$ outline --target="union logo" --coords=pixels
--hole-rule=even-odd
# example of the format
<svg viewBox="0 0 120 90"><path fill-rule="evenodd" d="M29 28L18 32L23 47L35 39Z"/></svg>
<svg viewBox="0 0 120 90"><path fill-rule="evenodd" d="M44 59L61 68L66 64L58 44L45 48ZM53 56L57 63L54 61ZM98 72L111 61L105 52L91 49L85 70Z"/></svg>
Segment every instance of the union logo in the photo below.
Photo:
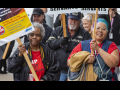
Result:
<svg viewBox="0 0 120 90"><path fill-rule="evenodd" d="M2 35L6 32L5 31L4 27L0 26L0 35Z"/></svg>

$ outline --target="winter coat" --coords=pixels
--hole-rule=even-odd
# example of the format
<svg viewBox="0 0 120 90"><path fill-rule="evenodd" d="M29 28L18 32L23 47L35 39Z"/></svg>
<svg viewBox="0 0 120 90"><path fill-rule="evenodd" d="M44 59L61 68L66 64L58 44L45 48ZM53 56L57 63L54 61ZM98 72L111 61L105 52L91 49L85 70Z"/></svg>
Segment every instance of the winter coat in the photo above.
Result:
<svg viewBox="0 0 120 90"><path fill-rule="evenodd" d="M43 44L39 44L41 45L43 49L44 55L43 61L42 61L45 68L45 73L43 77L41 79L45 80L46 81L59 81L60 75L59 62L56 60L54 52L50 50L47 46L44 46ZM19 50L17 49L14 53L8 60L8 71L14 74L14 80L27 81L28 81L28 79L30 71L29 67L24 57L20 57L18 56L19 54ZM28 52L29 50L30 46L29 42L27 43L25 43L25 47ZM32 62L32 56L30 56L29 52L28 55L28 56L31 62Z"/></svg>
<svg viewBox="0 0 120 90"><path fill-rule="evenodd" d="M61 45L60 41L61 43L61 39L63 36L63 27L61 26L57 27L51 34L51 35L48 40L46 44L49 48L50 46L50 49L57 51L56 52L57 59L59 60L61 70L63 73L67 73L68 72L67 61L68 57L73 49L78 45L81 41L91 39L91 35L86 31L82 28L80 26L78 29L75 34L71 37L71 36L68 30L68 25L66 28L66 32L69 40L68 41L68 45L67 43L68 47L68 48L69 49L65 50L63 45L62 47Z"/></svg>

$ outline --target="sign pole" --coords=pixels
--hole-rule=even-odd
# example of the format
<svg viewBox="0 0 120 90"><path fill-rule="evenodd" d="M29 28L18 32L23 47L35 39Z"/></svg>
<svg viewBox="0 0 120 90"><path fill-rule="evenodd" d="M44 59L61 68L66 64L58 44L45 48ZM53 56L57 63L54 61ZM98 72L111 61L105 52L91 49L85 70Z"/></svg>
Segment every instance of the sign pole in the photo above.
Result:
<svg viewBox="0 0 120 90"><path fill-rule="evenodd" d="M39 80L33 67L28 56L26 52L23 53L23 54L25 58L30 69L36 81L40 81ZM19 37L18 39L16 39L19 45L22 45L22 43Z"/></svg>
<svg viewBox="0 0 120 90"><path fill-rule="evenodd" d="M110 21L111 23L111 19L112 19L110 14ZM111 11L111 7L109 10Z"/></svg>
<svg viewBox="0 0 120 90"><path fill-rule="evenodd" d="M95 22L94 29L92 39L96 39L95 38L96 26L98 14L98 8L96 8L96 9ZM91 50L91 55L93 55L93 50Z"/></svg>
<svg viewBox="0 0 120 90"><path fill-rule="evenodd" d="M7 52L9 48L11 42L7 43L7 45L2 58L3 59L7 58L6 57Z"/></svg>
<svg viewBox="0 0 120 90"><path fill-rule="evenodd" d="M64 37L67 37L66 30L66 25L65 18L65 14L62 14L62 19L63 29L63 33Z"/></svg>

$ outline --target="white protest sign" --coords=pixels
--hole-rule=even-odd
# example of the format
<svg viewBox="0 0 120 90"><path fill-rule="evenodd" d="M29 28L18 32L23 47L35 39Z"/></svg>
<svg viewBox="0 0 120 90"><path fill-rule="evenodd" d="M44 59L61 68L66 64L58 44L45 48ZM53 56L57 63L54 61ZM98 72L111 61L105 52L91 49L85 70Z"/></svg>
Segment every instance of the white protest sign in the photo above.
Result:
<svg viewBox="0 0 120 90"><path fill-rule="evenodd" d="M79 12L79 9L81 8L48 8L48 10L47 14L62 14L66 13Z"/></svg>
<svg viewBox="0 0 120 90"><path fill-rule="evenodd" d="M88 13L95 14L96 10L96 8L48 8L48 10L47 14L58 14L71 13L75 12ZM98 8L98 14L108 14L108 8Z"/></svg>
<svg viewBox="0 0 120 90"><path fill-rule="evenodd" d="M29 18L30 20L33 12L33 10L34 8L24 8Z"/></svg>
<svg viewBox="0 0 120 90"><path fill-rule="evenodd" d="M88 13L95 14L96 10L96 8L79 8L79 11L82 13ZM98 8L98 14L108 14L108 8Z"/></svg>

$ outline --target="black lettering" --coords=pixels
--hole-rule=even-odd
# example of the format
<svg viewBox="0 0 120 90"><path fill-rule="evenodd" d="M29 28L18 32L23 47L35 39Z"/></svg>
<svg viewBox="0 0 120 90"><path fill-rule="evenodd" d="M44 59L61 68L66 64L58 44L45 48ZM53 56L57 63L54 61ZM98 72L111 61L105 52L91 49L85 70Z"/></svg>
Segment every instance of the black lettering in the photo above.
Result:
<svg viewBox="0 0 120 90"><path fill-rule="evenodd" d="M50 8L50 11L53 11L53 8Z"/></svg>

